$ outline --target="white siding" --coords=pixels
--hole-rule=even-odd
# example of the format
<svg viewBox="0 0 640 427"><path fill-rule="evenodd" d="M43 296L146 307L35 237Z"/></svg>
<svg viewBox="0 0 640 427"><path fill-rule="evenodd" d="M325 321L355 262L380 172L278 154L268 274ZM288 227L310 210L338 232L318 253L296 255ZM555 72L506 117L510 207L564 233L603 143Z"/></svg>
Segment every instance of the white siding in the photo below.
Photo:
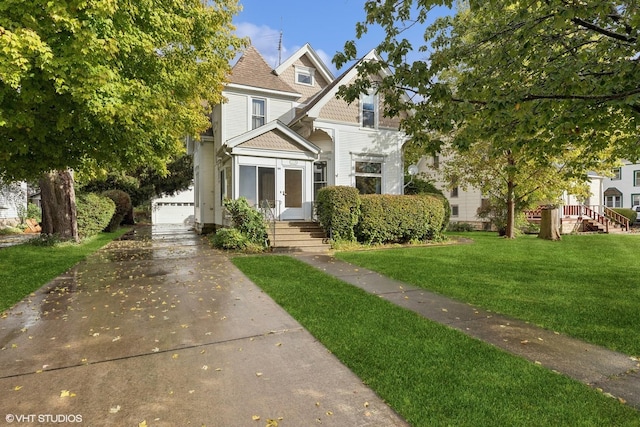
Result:
<svg viewBox="0 0 640 427"><path fill-rule="evenodd" d="M640 175L640 164L628 164L624 164L621 168L620 179L604 178L602 186L604 192L609 188L617 188L622 194L622 208L630 208L633 206L632 202L634 194L635 195L640 197L640 182L637 182L638 186L634 180L634 176L638 170L638 175ZM598 203L604 205L604 196L602 196L602 200Z"/></svg>
<svg viewBox="0 0 640 427"><path fill-rule="evenodd" d="M23 194L17 194L12 192L6 187L0 188L0 220L10 219L15 221L19 217L18 212L18 206L20 205L26 210L27 198L26 199L27 191L27 187L26 183L20 183L20 190Z"/></svg>
<svg viewBox="0 0 640 427"><path fill-rule="evenodd" d="M249 97L245 95L241 95L230 93L224 93L228 100L229 101L223 105L222 122L222 141L225 141L231 138L246 132L249 130Z"/></svg>
<svg viewBox="0 0 640 427"><path fill-rule="evenodd" d="M335 135L336 141L335 148L336 170L335 185L355 186L354 158L368 155L374 157L381 156L383 163L382 194L401 194L403 187L403 162L401 150L402 142L402 136L396 131L387 131L381 130L375 131L361 129L355 126L333 124L336 130ZM322 127L331 127L326 122Z"/></svg>
<svg viewBox="0 0 640 427"><path fill-rule="evenodd" d="M294 110L292 102L283 100L271 99L268 104L267 108L268 120L266 121L270 121L278 119L284 123L287 123L294 118L293 117Z"/></svg>
<svg viewBox="0 0 640 427"><path fill-rule="evenodd" d="M212 186L214 182L213 178L215 161L214 152L214 145L212 141L202 141L197 143L193 158L194 164L194 178L195 182L194 187L194 220L199 227L208 224L213 224L214 212L214 192Z"/></svg>

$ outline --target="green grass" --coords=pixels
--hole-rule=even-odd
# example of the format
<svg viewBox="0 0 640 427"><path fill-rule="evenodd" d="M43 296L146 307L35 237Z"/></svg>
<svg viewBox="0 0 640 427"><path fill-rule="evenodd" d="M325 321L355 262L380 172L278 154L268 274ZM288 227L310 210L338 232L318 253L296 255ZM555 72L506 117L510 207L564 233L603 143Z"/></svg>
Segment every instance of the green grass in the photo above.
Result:
<svg viewBox="0 0 640 427"><path fill-rule="evenodd" d="M280 256L235 257L232 262L304 326L347 366L413 426L589 426L640 426L640 415L635 411L578 382L506 353L454 330L427 320L411 312L345 283L292 258Z"/></svg>
<svg viewBox="0 0 640 427"><path fill-rule="evenodd" d="M0 312L9 308L29 294L41 287L111 241L123 235L128 229L122 228L112 233L102 233L80 244L63 243L52 246L38 246L29 243L0 249Z"/></svg>
<svg viewBox="0 0 640 427"><path fill-rule="evenodd" d="M640 235L568 235L558 242L545 241L531 236L524 236L514 240L503 239L492 233L467 233L460 236L473 238L474 244L407 248L384 250L336 253L337 258L377 271L386 276L497 312L519 318L552 330L560 332L631 355L640 356L640 336L638 330L640 316Z"/></svg>

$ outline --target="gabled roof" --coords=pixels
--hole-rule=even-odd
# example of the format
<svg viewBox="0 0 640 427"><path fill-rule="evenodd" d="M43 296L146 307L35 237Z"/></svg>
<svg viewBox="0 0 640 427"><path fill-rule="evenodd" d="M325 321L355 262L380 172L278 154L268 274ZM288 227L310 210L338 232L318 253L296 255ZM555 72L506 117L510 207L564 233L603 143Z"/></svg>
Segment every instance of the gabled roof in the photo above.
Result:
<svg viewBox="0 0 640 427"><path fill-rule="evenodd" d="M238 85L271 90L269 91L285 92L291 94L298 94L295 90L276 75L255 47L249 46L242 56L234 66L231 71L229 82L232 85Z"/></svg>
<svg viewBox="0 0 640 427"><path fill-rule="evenodd" d="M275 69L274 72L276 75L280 75L302 57L306 55L313 64L316 71L318 71L327 82L332 82L334 78L333 74L321 59L314 49L307 43L303 47L299 49L292 55Z"/></svg>
<svg viewBox="0 0 640 427"><path fill-rule="evenodd" d="M335 97L340 86L347 84L356 77L358 73L357 66L364 61L377 60L381 60L378 54L372 49L369 53L355 63L340 76L334 80L314 97L305 107L299 110L294 118L288 125L291 126L306 116L317 118L323 106ZM390 73L387 69L380 72Z"/></svg>
<svg viewBox="0 0 640 427"><path fill-rule="evenodd" d="M229 149L240 148L249 148L285 151L293 151L310 153L315 156L322 150L286 126L277 119L262 126L230 139L225 144Z"/></svg>

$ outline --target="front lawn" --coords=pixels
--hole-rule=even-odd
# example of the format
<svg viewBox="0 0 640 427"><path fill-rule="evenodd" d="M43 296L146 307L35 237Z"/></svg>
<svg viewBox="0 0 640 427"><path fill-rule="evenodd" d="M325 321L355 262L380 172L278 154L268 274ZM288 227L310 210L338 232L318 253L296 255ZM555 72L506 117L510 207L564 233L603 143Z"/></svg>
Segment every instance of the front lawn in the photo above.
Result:
<svg viewBox="0 0 640 427"><path fill-rule="evenodd" d="M337 258L377 271L386 276L455 298L481 307L532 322L540 326L635 356L640 356L640 335L637 330L640 320L640 235L566 235L560 242L545 241L532 236L523 236L513 240L499 238L496 234L479 232L459 235L473 239L474 243L470 244L337 253Z"/></svg>
<svg viewBox="0 0 640 427"><path fill-rule="evenodd" d="M0 312L9 308L29 294L41 287L111 241L123 235L130 229L122 228L114 232L100 234L91 238L80 244L63 243L52 246L39 246L28 243L0 249Z"/></svg>
<svg viewBox="0 0 640 427"><path fill-rule="evenodd" d="M414 313L339 280L287 256L234 257L233 263L295 318L395 410L413 426L604 426L640 426L640 413L580 383L514 356L467 336L460 332L427 320Z"/></svg>

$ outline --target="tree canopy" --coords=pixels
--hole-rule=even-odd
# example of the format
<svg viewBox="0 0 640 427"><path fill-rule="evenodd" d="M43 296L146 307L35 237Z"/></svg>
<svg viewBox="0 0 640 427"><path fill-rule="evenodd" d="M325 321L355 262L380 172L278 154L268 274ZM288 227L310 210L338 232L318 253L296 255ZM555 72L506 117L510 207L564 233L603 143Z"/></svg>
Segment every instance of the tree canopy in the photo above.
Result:
<svg viewBox="0 0 640 427"><path fill-rule="evenodd" d="M603 150L618 158L637 159L640 155L638 132L640 116L640 45L638 39L640 8L636 1L589 1L555 0L527 2L512 0L500 0L460 2L456 14L438 19L431 25L426 24L430 9L439 5L453 6L451 1L438 0L366 1L367 20L356 25L356 38L360 37L372 26L382 26L387 36L376 48L385 61L361 65L364 76L386 66L394 72L376 88L385 96L385 114L394 115L401 111L411 112L401 125L404 130L429 151L438 152L443 140L434 136L434 130L449 136L454 147L465 149L479 139L492 141L496 149L535 141L537 159L552 158L573 147L585 147L582 166L589 167L599 162ZM362 78L340 92L351 101L370 86L367 79ZM357 57L355 42L350 40L334 59L338 66ZM425 25L424 42L417 46L404 37L405 30L416 25ZM405 60L411 51L422 51L426 57L410 62ZM411 95L412 103L404 101L405 94Z"/></svg>
<svg viewBox="0 0 640 427"><path fill-rule="evenodd" d="M384 115L404 114L401 126L411 138L411 143L425 153L438 153L446 145L471 161L481 149L484 164L501 168L512 177L531 175L529 171L544 171L549 176L556 174L570 181L616 159L637 160L640 156L640 46L638 41L639 7L636 1L554 0L538 1L498 0L458 2L456 14L427 23L431 9L440 5L452 6L452 2L443 0L366 1L367 20L356 25L356 37L360 38L372 26L381 26L387 35L377 48L384 61L360 65L361 76L377 73L382 66L393 72L375 87L385 100ZM361 78L352 85L341 89L340 94L348 100L355 100L361 92L371 89L368 79ZM341 65L357 56L355 41L347 41L343 52L333 57L336 64ZM424 25L424 39L417 46L405 37L406 30L417 25ZM504 188L513 227L513 211L517 196L513 188L524 183L507 180L512 188ZM417 50L426 56L409 62L406 58Z"/></svg>
<svg viewBox="0 0 640 427"><path fill-rule="evenodd" d="M197 135L209 126L207 115L209 104L221 102L221 90L229 71L229 62L245 42L233 34L232 17L238 10L237 0L217 0L206 5L200 0L159 2L151 0L126 1L122 0L5 0L0 5L0 137L0 175L7 181L36 177L43 172L71 168L79 170L95 167L110 169L132 168L136 165L150 165L163 171L166 159L180 151L185 135Z"/></svg>

